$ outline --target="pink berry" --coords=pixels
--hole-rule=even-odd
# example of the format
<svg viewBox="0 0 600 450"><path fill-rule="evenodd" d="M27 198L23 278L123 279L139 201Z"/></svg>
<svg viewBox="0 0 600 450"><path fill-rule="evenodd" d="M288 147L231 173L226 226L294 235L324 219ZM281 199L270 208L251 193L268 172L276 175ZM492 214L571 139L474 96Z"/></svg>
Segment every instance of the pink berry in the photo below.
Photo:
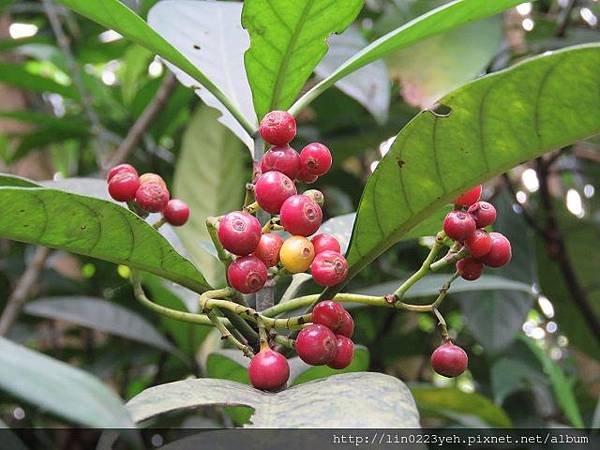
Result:
<svg viewBox="0 0 600 450"><path fill-rule="evenodd" d="M324 145L316 142L307 145L300 151L300 158L301 164L307 173L316 176L321 176L327 173L331 167L332 163L332 156L330 150Z"/></svg>
<svg viewBox="0 0 600 450"><path fill-rule="evenodd" d="M140 185L135 195L135 200L136 202L142 210L152 213L160 212L164 210L169 200L169 191L164 186L159 183L153 182L148 182Z"/></svg>
<svg viewBox="0 0 600 450"><path fill-rule="evenodd" d="M320 302L313 308L312 315L312 322L326 326L334 332L338 330L342 324L345 318L345 310L343 306L330 300L326 300L321 302Z"/></svg>
<svg viewBox="0 0 600 450"><path fill-rule="evenodd" d="M130 172L124 171L113 176L108 184L108 190L110 195L114 200L126 202L134 199L140 186L138 175Z"/></svg>
<svg viewBox="0 0 600 450"><path fill-rule="evenodd" d="M315 255L321 253L325 251L333 251L339 253L341 253L340 245L337 239L333 236L328 234L322 233L314 236L311 240L315 251Z"/></svg>
<svg viewBox="0 0 600 450"><path fill-rule="evenodd" d="M346 279L348 272L348 264L344 256L339 253L332 251L325 251L316 255L310 267L313 279L319 286L333 286L342 282Z"/></svg>
<svg viewBox="0 0 600 450"><path fill-rule="evenodd" d="M343 369L347 367L351 364L354 354L354 345L353 341L349 338L345 336L341 335L336 335L336 354L334 358L328 365L330 367L336 369Z"/></svg>
<svg viewBox="0 0 600 450"><path fill-rule="evenodd" d="M353 336L355 326L353 318L347 310L344 310L344 318L341 325L337 331L336 329L336 334L345 336L349 338Z"/></svg>
<svg viewBox="0 0 600 450"><path fill-rule="evenodd" d="M220 219L218 229L218 237L221 244L225 249L236 255L245 256L254 252L261 238L262 229L259 221L253 216L245 212L238 211L229 213Z"/></svg>
<svg viewBox="0 0 600 450"><path fill-rule="evenodd" d="M268 274L266 265L258 258L254 256L244 256L238 258L230 264L227 270L227 278L230 286L241 293L248 294L257 292L263 287L266 282Z"/></svg>
<svg viewBox="0 0 600 450"><path fill-rule="evenodd" d="M466 369L468 365L468 357L465 351L458 346L454 345L451 341L447 341L436 349L431 356L431 363L434 370L439 374L448 377L455 377L463 373Z"/></svg>
<svg viewBox="0 0 600 450"><path fill-rule="evenodd" d="M264 154L261 160L261 170L263 174L272 171L277 171L283 173L292 180L296 178L300 170L300 156L294 149L287 145L285 146L273 147Z"/></svg>
<svg viewBox="0 0 600 450"><path fill-rule="evenodd" d="M469 207L480 199L482 191L482 185L479 185L464 193L454 200L454 204L458 206L465 207Z"/></svg>
<svg viewBox="0 0 600 450"><path fill-rule="evenodd" d="M254 255L263 261L267 267L273 267L277 265L279 261L279 253L283 243L283 239L278 234L272 233L264 233L261 237L257 247L254 252Z"/></svg>
<svg viewBox="0 0 600 450"><path fill-rule="evenodd" d="M138 176L138 173L136 169L132 166L128 164L119 164L111 169L108 173L107 178L107 182L110 182L113 177L118 174L123 173L130 173L135 175Z"/></svg>
<svg viewBox="0 0 600 450"><path fill-rule="evenodd" d="M317 324L312 324L302 329L297 337L295 347L299 357L306 363L312 365L325 365L331 362L335 356L337 343L335 335L330 329L323 325Z"/></svg>
<svg viewBox="0 0 600 450"><path fill-rule="evenodd" d="M178 199L171 199L167 204L167 205L163 211L163 216L167 222L171 225L176 226L181 226L185 224L188 220L190 215L190 209L186 203Z"/></svg>
<svg viewBox="0 0 600 450"><path fill-rule="evenodd" d="M140 176L140 184L143 185L149 183L157 183L161 185L166 189L167 189L167 187L166 183L163 178L159 175L154 173L145 173Z"/></svg>
<svg viewBox="0 0 600 450"><path fill-rule="evenodd" d="M463 279L470 281L474 281L480 277L483 271L483 264L479 260L472 258L465 258L460 260L456 264L456 269Z"/></svg>
<svg viewBox="0 0 600 450"><path fill-rule="evenodd" d="M272 214L279 214L282 205L284 201L297 193L294 182L287 176L280 172L274 171L270 171L260 176L255 185L255 198L259 205L266 211Z"/></svg>
<svg viewBox="0 0 600 450"><path fill-rule="evenodd" d="M477 228L483 228L487 226L491 225L495 222L496 218L496 211L495 207L491 204L487 202L483 201L479 201L470 206L467 212L472 215L476 223Z"/></svg>
<svg viewBox="0 0 600 450"><path fill-rule="evenodd" d="M281 223L286 231L293 235L309 236L315 233L321 225L322 219L322 211L318 204L308 197L303 195L293 195L284 201L280 209L280 217Z"/></svg>
<svg viewBox="0 0 600 450"><path fill-rule="evenodd" d="M248 367L248 372L251 384L257 389L271 391L275 391L281 388L287 383L290 372L288 361L283 355L269 348L262 350L252 358Z"/></svg>
<svg viewBox="0 0 600 450"><path fill-rule="evenodd" d="M512 253L510 241L503 235L497 232L491 232L489 235L492 241L492 248L485 256L480 259L485 265L496 268L501 267L509 263L512 257Z"/></svg>
<svg viewBox="0 0 600 450"><path fill-rule="evenodd" d="M272 111L265 115L265 116L260 123L259 130L261 137L268 143L272 145L281 146L288 144L296 135L296 122L293 116L286 111Z"/></svg>
<svg viewBox="0 0 600 450"><path fill-rule="evenodd" d="M453 210L447 214L444 220L443 227L444 231L449 238L458 241L462 241L471 235L476 229L475 221L468 213L457 210Z"/></svg>
<svg viewBox="0 0 600 450"><path fill-rule="evenodd" d="M492 246L492 240L489 235L485 230L480 229L476 229L469 237L465 239L464 243L466 247L469 251L472 257L477 258L483 257L485 255L491 250Z"/></svg>
<svg viewBox="0 0 600 450"><path fill-rule="evenodd" d="M315 182L316 182L319 177L317 175L313 175L308 172L304 166L301 166L300 170L296 179L301 182L307 184L311 184Z"/></svg>

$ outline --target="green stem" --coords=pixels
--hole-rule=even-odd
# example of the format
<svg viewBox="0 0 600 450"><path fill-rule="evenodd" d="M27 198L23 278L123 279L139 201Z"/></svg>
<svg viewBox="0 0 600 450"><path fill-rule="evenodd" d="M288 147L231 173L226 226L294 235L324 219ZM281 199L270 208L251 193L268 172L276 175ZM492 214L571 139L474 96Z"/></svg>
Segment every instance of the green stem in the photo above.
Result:
<svg viewBox="0 0 600 450"><path fill-rule="evenodd" d="M163 217L157 221L153 224L152 225L156 230L160 229L163 225L167 223L166 219Z"/></svg>
<svg viewBox="0 0 600 450"><path fill-rule="evenodd" d="M468 256L469 252L465 247L459 251L455 253L455 252L450 251L441 259L430 265L430 271L436 271L447 266L455 263L459 260L464 258L464 257Z"/></svg>
<svg viewBox="0 0 600 450"><path fill-rule="evenodd" d="M435 241L428 255L419 270L401 284L394 294L398 300L402 299L404 295L415 283L429 274L430 268L441 249L444 245L445 233L439 232L436 236Z"/></svg>
<svg viewBox="0 0 600 450"><path fill-rule="evenodd" d="M440 328L440 332L444 341L448 341L449 337L446 323L443 317L437 308L433 308L432 311L437 318L438 320L438 327Z"/></svg>
<svg viewBox="0 0 600 450"><path fill-rule="evenodd" d="M215 246L219 260L227 267L230 265L233 260L232 256L227 252L225 250L221 244L218 237L217 227L218 219L214 217L208 217L206 220L206 227L214 246Z"/></svg>
<svg viewBox="0 0 600 450"><path fill-rule="evenodd" d="M437 309L444 299L445 299L453 281L457 279L459 277L459 273L455 272L445 284L440 288L438 297L436 299L432 304L432 308Z"/></svg>
<svg viewBox="0 0 600 450"><path fill-rule="evenodd" d="M221 332L222 338L228 340L233 346L237 348L243 352L245 356L251 358L254 354L251 348L240 341L234 337L228 329L220 321L214 310L210 310L206 313L208 317L215 327Z"/></svg>

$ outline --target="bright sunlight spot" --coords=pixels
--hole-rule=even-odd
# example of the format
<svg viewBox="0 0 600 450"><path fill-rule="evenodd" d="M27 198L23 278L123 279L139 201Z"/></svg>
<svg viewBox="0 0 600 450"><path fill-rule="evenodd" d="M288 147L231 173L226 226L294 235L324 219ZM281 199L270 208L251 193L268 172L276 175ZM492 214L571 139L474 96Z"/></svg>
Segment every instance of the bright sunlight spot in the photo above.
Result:
<svg viewBox="0 0 600 450"><path fill-rule="evenodd" d="M525 170L522 174L522 182L526 189L530 192L536 192L539 188L539 181L537 177L537 174L535 170L530 168Z"/></svg>
<svg viewBox="0 0 600 450"><path fill-rule="evenodd" d="M532 9L532 4L529 2L525 3L523 3L518 5L516 8L518 13L523 16L526 16L531 13Z"/></svg>
<svg viewBox="0 0 600 450"><path fill-rule="evenodd" d="M574 189L569 189L567 193L566 200L566 205L568 210L574 215L579 218L583 218L584 214L583 206L580 194Z"/></svg>
<svg viewBox="0 0 600 450"><path fill-rule="evenodd" d="M522 28L526 31L532 31L535 25L534 21L532 20L533 19L527 18L522 21Z"/></svg>
<svg viewBox="0 0 600 450"><path fill-rule="evenodd" d="M109 30L102 33L98 36L99 41L103 43L107 43L111 42L116 41L123 38L123 36L117 32L113 30Z"/></svg>
<svg viewBox="0 0 600 450"><path fill-rule="evenodd" d="M598 21L597 17L594 14L589 8L584 8L580 9L580 14L583 20L589 25L593 27L593 26L597 25Z"/></svg>
<svg viewBox="0 0 600 450"><path fill-rule="evenodd" d="M163 72L163 66L161 62L156 60L155 60L150 63L150 64L148 68L148 72L149 76L153 78L157 78L161 76Z"/></svg>
<svg viewBox="0 0 600 450"><path fill-rule="evenodd" d="M585 198L590 198L594 196L595 192L595 189L593 185L589 184L588 184L584 186L583 194L584 193Z"/></svg>
<svg viewBox="0 0 600 450"><path fill-rule="evenodd" d="M527 195L526 193L522 191L518 191L516 194L516 199L520 204L524 204L527 200Z"/></svg>
<svg viewBox="0 0 600 450"><path fill-rule="evenodd" d="M37 34L38 28L36 25L24 23L12 23L9 27L9 33L12 39L19 39L24 38L31 37Z"/></svg>
<svg viewBox="0 0 600 450"><path fill-rule="evenodd" d="M540 296L538 299L538 303L540 307L540 308L546 317L550 318L554 317L554 309L552 304L548 298L544 296Z"/></svg>

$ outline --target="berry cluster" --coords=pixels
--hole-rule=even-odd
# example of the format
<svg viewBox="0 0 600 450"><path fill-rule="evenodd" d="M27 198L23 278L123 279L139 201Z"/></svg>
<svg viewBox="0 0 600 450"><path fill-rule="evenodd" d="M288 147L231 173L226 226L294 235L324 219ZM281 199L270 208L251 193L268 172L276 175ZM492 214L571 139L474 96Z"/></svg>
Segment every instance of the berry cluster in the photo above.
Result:
<svg viewBox="0 0 600 450"><path fill-rule="evenodd" d="M109 195L115 200L128 203L131 209L141 214L156 213L162 213L164 220L172 226L183 226L189 218L190 210L186 203L177 199L170 199L170 194L164 179L157 174L147 173L140 176L135 168L128 164L121 164L112 168L109 172L107 178Z"/></svg>
<svg viewBox="0 0 600 450"><path fill-rule="evenodd" d="M227 278L229 285L238 291L247 294L256 292L262 288L267 281L269 268L279 266L291 273L301 273L310 269L314 281L321 286L332 286L344 281L347 275L348 267L337 240L332 236L325 234L314 235L322 224L323 214L321 209L324 199L323 194L316 190L308 190L299 195L294 181L310 183L328 172L332 164L332 157L328 148L321 143L311 143L298 152L288 145L296 133L296 123L292 115L283 111L272 111L261 122L259 131L264 140L272 145L260 160L260 172L253 186L256 205L275 217L269 222L292 235L285 240L270 228L263 229L259 221L249 210L231 212L220 218L218 224L218 239L223 248L237 257L227 268Z"/></svg>
<svg viewBox="0 0 600 450"><path fill-rule="evenodd" d="M343 369L351 363L354 355L354 344L351 338L354 331L354 322L350 314L340 304L330 301L324 301L317 304L313 309L311 317L312 323L301 330L297 337L295 347L299 357L306 363L314 366L325 365L335 369ZM265 345L250 361L248 372L251 383L255 388L272 391L280 389L287 383L290 372L288 361L283 355Z"/></svg>
<svg viewBox="0 0 600 450"><path fill-rule="evenodd" d="M482 274L484 265L495 268L506 265L512 257L510 241L499 232L487 232L484 228L493 224L496 219L496 211L493 205L480 199L483 186L479 185L455 199L455 209L447 214L444 220L443 229L447 236L461 245L469 252L469 256L456 262L456 269L463 279L472 281L478 279Z"/></svg>

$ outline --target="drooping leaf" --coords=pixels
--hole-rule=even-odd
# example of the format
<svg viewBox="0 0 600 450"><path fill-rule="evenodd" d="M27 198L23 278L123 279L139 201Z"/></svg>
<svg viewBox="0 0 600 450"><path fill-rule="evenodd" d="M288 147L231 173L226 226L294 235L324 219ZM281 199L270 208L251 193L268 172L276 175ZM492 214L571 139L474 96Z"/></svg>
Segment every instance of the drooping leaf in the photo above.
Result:
<svg viewBox="0 0 600 450"><path fill-rule="evenodd" d="M34 188L0 187L0 201L4 206L3 214L0 215L0 236L11 239L60 249L120 264L128 265L141 270L153 273L197 291L203 291L209 288L201 273L190 262L175 251L165 238L139 217L122 207L114 203L94 198L46 188Z"/></svg>
<svg viewBox="0 0 600 450"><path fill-rule="evenodd" d="M362 104L374 117L380 123L387 121L391 93L389 76L385 63L381 61L376 61L339 81L335 84L339 89ZM344 62L360 50L369 44L356 26L352 25L346 31L339 35L333 35L328 39L329 50L318 66L315 68L315 72L320 79L325 78L332 73Z"/></svg>
<svg viewBox="0 0 600 450"><path fill-rule="evenodd" d="M471 426L511 427L511 421L504 411L487 398L477 393L467 393L455 388L439 388L419 385L410 388L421 414L425 416L431 415L449 418L461 422L463 426Z"/></svg>
<svg viewBox="0 0 600 450"><path fill-rule="evenodd" d="M5 391L34 405L72 422L86 426L102 428L126 428L134 426L129 414L118 397L100 381L83 371L62 362L16 344L4 338L0 338L0 388Z"/></svg>
<svg viewBox="0 0 600 450"><path fill-rule="evenodd" d="M192 212L189 222L176 230L186 249L198 266L203 268L203 272L211 284L217 285L224 282L224 273L222 264L204 250L200 241L210 241L205 223L206 217L219 215L241 208L244 195L244 188L249 172L250 165L248 155L243 152L241 143L223 126L217 122L218 111L202 105L197 111L188 125L183 137L182 150L176 166L174 188L174 195L186 202L190 207Z"/></svg>
<svg viewBox="0 0 600 450"><path fill-rule="evenodd" d="M27 314L50 319L66 321L143 343L168 352L176 353L176 348L156 330L154 326L136 313L121 306L102 299L96 298L74 296L42 299L35 300L26 304L24 310Z"/></svg>
<svg viewBox="0 0 600 450"><path fill-rule="evenodd" d="M193 78L216 97L222 103L229 100L223 93L207 76L172 45L155 31L139 16L118 0L104 0L100 2L91 2L87 0L59 0L59 2L105 27L116 31L135 42L160 56L167 61L175 65ZM243 116L230 105L229 110L239 120L243 120ZM251 124L246 125L251 128Z"/></svg>
<svg viewBox="0 0 600 450"><path fill-rule="evenodd" d="M243 54L249 46L249 35L241 26L242 3L213 1L170 0L157 3L149 12L148 22L151 26L201 70L227 95L242 114L256 127L257 121L252 102L252 97L244 67ZM218 120L226 126L253 152L254 143L251 137L208 90L201 88L194 90L208 106L219 109L223 115ZM197 86L197 82L184 72L169 63L170 68L185 86Z"/></svg>
<svg viewBox="0 0 600 450"><path fill-rule="evenodd" d="M406 232L465 190L522 162L559 147L600 132L600 73L596 69L600 63L600 45L588 45L537 57L504 71L484 77L461 88L445 97L442 102L451 112L443 115L430 111L421 112L399 133L392 147L369 179L361 200L348 255L351 277L380 254L403 237ZM574 65L578 67L577 71L563 70Z"/></svg>
<svg viewBox="0 0 600 450"><path fill-rule="evenodd" d="M286 109L293 103L304 84L327 51L326 38L333 33L340 33L353 22L363 5L363 0L346 0L342 2L327 0L299 0L292 2L285 0L246 0L242 14L242 25L249 31L251 46L245 54L245 65L250 86L252 90L254 106L259 119L271 110Z"/></svg>
<svg viewBox="0 0 600 450"><path fill-rule="evenodd" d="M205 405L244 406L252 407L255 411L251 419L253 427L320 428L406 427L419 428L418 415L408 388L399 380L385 374L358 372L338 375L292 387L278 393L265 393L234 381L211 379L196 379L175 382L149 388L129 401L126 406L137 423L163 413ZM362 414L348 414L348 411L360 411Z"/></svg>
<svg viewBox="0 0 600 450"><path fill-rule="evenodd" d="M7 84L30 91L43 93L48 92L56 93L65 97L75 99L79 99L78 91L71 85L61 84L54 80L31 72L22 65L3 63L0 66L0 81Z"/></svg>
<svg viewBox="0 0 600 450"><path fill-rule="evenodd" d="M330 87L343 78L365 66L383 57L393 51L405 48L424 39L453 29L464 24L492 16L519 4L521 0L498 0L491 2L484 0L456 0L428 12L381 37L347 60L325 79L321 81L300 98L292 107L290 111L295 114Z"/></svg>

